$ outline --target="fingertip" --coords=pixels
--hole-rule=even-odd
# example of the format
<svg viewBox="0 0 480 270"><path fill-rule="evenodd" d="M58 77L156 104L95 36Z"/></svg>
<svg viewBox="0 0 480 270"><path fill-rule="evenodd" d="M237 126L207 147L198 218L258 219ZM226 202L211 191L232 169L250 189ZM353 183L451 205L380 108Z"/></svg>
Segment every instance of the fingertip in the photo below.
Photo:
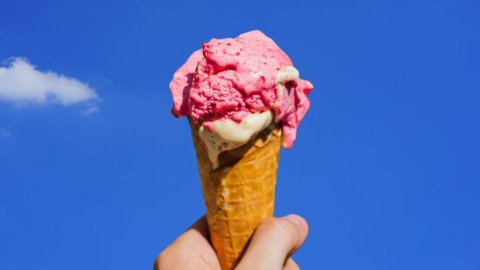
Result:
<svg viewBox="0 0 480 270"><path fill-rule="evenodd" d="M285 219L295 224L302 232L302 233L306 235L308 232L308 224L306 220L302 217L298 215L294 214L289 214L291 215L284 216L283 219Z"/></svg>

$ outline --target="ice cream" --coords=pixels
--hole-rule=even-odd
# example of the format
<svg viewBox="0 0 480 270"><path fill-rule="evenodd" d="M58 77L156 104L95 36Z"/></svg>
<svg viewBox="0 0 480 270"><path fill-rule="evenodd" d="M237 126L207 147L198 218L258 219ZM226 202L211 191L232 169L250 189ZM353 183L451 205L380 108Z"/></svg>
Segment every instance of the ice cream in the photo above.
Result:
<svg viewBox="0 0 480 270"><path fill-rule="evenodd" d="M260 113L253 113L249 114L239 123L229 119L225 119L213 121L209 129L204 126L200 126L199 131L199 135L206 148L209 157L212 162L214 168L218 168L219 164L218 158L221 152L233 149L243 145L265 128L272 122L272 111L265 111Z"/></svg>
<svg viewBox="0 0 480 270"><path fill-rule="evenodd" d="M265 218L273 215L276 177L280 147L291 148L295 139L298 126L309 107L307 95L313 87L311 83L301 79L288 56L269 38L259 31L251 31L235 38L213 39L202 45L202 49L193 53L182 67L175 73L170 85L173 101L172 113L177 117L186 116L189 120L205 204L211 242L216 252L223 270L232 270L244 252L250 238L258 224Z"/></svg>
<svg viewBox="0 0 480 270"><path fill-rule="evenodd" d="M175 74L170 86L174 101L172 112L176 117L189 116L195 124L200 124L201 128L215 134L209 134L208 138L223 138L218 133L219 127L224 126L229 128L234 133L241 132L247 128L251 130L250 137L243 137L242 141L222 143L209 143L202 137L210 157L214 163L221 149L230 149L234 145L238 146L247 142L261 130L248 127L249 125L266 127L265 123L259 125L256 121L252 121L251 115L271 111L273 115L272 121L281 124L283 133L283 146L290 149L296 136L296 131L299 124L309 107L309 102L306 96L313 87L312 83L299 78L299 73L294 67L288 56L269 38L259 31L251 31L236 38L214 39L202 45L202 49L193 53L187 61ZM221 124L226 121L230 124Z"/></svg>

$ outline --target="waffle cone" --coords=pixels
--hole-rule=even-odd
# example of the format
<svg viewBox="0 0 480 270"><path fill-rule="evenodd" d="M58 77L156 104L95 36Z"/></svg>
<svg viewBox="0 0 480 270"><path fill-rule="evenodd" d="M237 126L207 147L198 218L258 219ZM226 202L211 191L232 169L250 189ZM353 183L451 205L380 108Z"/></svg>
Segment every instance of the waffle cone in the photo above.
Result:
<svg viewBox="0 0 480 270"><path fill-rule="evenodd" d="M191 123L193 141L196 152L197 162L206 209L206 215L209 227L211 242L216 252L223 270L230 270L235 267L242 255L257 225L265 218L273 215L276 174L278 163L279 151L281 144L281 133L278 126L271 125L264 130L247 144L233 150L222 152L219 157L220 167L214 170L212 164L200 142L197 128Z"/></svg>

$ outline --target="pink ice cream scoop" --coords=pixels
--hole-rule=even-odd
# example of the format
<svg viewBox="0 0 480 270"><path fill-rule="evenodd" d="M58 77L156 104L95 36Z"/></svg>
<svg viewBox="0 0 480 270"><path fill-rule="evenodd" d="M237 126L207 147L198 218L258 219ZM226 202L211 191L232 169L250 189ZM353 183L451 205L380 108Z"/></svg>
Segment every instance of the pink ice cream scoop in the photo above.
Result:
<svg viewBox="0 0 480 270"><path fill-rule="evenodd" d="M236 38L214 39L202 44L202 49L193 53L186 62L175 74L170 84L170 88L174 101L172 112L176 117L189 116L194 122L210 130L215 122L229 120L240 124L248 115L269 111L273 112L273 121L282 125L283 143L284 148L290 148L295 140L297 128L309 107L309 102L307 95L313 87L310 82L299 78L298 72L294 67L289 57L276 45L274 41L259 31L255 30L241 35Z"/></svg>

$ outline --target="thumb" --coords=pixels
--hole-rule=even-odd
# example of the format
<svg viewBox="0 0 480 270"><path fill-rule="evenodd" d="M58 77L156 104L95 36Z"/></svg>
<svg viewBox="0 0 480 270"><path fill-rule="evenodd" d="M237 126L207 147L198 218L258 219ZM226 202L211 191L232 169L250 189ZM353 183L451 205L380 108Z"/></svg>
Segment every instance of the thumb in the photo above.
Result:
<svg viewBox="0 0 480 270"><path fill-rule="evenodd" d="M259 224L245 253L236 270L251 269L267 269L278 270L283 269L286 259L294 253L303 243L308 233L308 224L304 219L296 215L290 215L280 218L267 218Z"/></svg>

